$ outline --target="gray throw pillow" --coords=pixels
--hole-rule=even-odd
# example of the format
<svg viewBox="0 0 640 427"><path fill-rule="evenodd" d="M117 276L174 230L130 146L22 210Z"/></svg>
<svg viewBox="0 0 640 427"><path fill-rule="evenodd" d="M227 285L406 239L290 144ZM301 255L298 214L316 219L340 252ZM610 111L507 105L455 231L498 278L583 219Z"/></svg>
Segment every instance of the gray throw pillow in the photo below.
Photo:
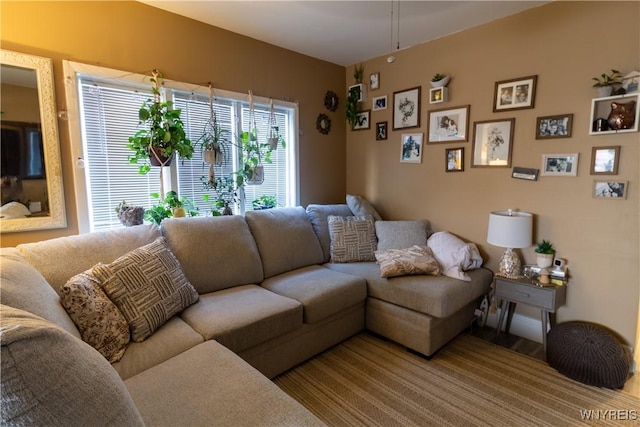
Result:
<svg viewBox="0 0 640 427"><path fill-rule="evenodd" d="M354 216L371 216L376 221L382 220L381 216L369 202L361 196L357 195L346 195L346 201L348 206L352 212Z"/></svg>
<svg viewBox="0 0 640 427"><path fill-rule="evenodd" d="M328 216L329 231L331 240L331 262L337 263L375 261L375 257L374 253L377 247L377 242L375 234L374 220L370 216L362 217L348 217Z"/></svg>
<svg viewBox="0 0 640 427"><path fill-rule="evenodd" d="M378 250L403 249L411 247L415 245L422 246L426 246L428 237L430 233L430 226L428 220L399 220L395 221L376 221L375 225L378 242Z"/></svg>
<svg viewBox="0 0 640 427"><path fill-rule="evenodd" d="M98 264L93 269L93 274L100 282L105 292L123 314L130 326L132 340L136 342L144 341L169 319L198 300L198 294L185 275L177 259L167 245L165 238L160 237L152 243L132 251L109 264Z"/></svg>

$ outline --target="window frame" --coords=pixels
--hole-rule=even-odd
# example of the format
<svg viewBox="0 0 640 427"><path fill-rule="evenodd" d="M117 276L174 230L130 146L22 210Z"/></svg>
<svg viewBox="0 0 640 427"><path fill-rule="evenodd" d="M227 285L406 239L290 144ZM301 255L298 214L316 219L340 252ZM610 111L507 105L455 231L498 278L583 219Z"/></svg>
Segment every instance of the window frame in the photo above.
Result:
<svg viewBox="0 0 640 427"><path fill-rule="evenodd" d="M65 80L65 93L70 145L73 162L73 181L79 232L86 233L91 231L90 210L86 177L83 167L84 151L80 118L80 100L78 90L78 76L89 76L102 81L116 81L118 86L129 87L134 90L146 90L150 87L149 76L87 64L64 60L63 65ZM269 108L269 104L272 100L274 107L291 110L291 123L285 138L287 144L286 153L291 166L287 170L289 177L289 190L287 194L287 206L295 206L299 204L300 197L299 170L299 112L298 103L252 95L254 106L261 108ZM211 93L216 98L226 99L237 101L241 111L243 104L248 104L251 97L247 94L220 89L163 79L163 86L168 94L172 90L195 93L207 96ZM164 173L164 185L165 191L178 188L178 173L175 161ZM235 122L236 132L240 131L240 119ZM240 214L245 213L242 207Z"/></svg>

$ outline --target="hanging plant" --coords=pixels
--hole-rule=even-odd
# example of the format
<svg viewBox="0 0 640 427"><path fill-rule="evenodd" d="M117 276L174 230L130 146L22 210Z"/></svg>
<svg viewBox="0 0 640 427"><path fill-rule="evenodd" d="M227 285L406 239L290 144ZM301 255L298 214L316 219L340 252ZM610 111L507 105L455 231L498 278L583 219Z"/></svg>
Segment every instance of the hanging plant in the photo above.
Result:
<svg viewBox="0 0 640 427"><path fill-rule="evenodd" d="M270 112L268 125L269 131L267 141L271 150L277 149L279 145L285 149L286 143L283 137L279 132L279 127L277 124L272 98L270 101Z"/></svg>
<svg viewBox="0 0 640 427"><path fill-rule="evenodd" d="M222 128L218 122L216 113L214 109L213 96L213 89L209 84L209 102L210 116L206 123L202 134L196 143L201 148L204 162L209 165L208 176L208 181L212 182L215 178L214 166L219 166L223 164L226 157L226 149L229 142L227 138L228 131Z"/></svg>
<svg viewBox="0 0 640 427"><path fill-rule="evenodd" d="M169 165L176 152L182 159L191 159L193 154L193 145L186 135L183 123L180 118L181 110L173 108L172 101L163 101L160 92L162 73L157 70L153 70L151 79L153 99L146 99L138 111L139 127L145 127L138 130L133 136L129 137L127 147L134 152L129 158L129 163L138 165L140 174L148 174L151 165L164 166Z"/></svg>

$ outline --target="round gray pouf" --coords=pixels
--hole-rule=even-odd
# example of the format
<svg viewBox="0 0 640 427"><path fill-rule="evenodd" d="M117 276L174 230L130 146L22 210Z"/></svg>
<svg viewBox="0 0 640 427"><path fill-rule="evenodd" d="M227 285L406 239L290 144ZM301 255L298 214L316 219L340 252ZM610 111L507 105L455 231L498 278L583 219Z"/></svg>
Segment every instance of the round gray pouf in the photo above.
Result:
<svg viewBox="0 0 640 427"><path fill-rule="evenodd" d="M549 331L547 339L547 362L559 372L568 377L584 384L615 389L622 388L629 374L630 364L630 356L613 334L601 327L588 323L575 321L558 324Z"/></svg>

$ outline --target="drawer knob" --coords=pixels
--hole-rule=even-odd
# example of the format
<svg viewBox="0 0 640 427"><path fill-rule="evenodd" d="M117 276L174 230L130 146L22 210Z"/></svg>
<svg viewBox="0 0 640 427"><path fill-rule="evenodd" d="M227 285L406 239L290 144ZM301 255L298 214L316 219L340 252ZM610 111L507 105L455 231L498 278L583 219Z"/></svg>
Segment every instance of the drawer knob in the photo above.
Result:
<svg viewBox="0 0 640 427"><path fill-rule="evenodd" d="M529 297L531 295L529 294L524 292L516 291L516 293L520 295L525 297Z"/></svg>

